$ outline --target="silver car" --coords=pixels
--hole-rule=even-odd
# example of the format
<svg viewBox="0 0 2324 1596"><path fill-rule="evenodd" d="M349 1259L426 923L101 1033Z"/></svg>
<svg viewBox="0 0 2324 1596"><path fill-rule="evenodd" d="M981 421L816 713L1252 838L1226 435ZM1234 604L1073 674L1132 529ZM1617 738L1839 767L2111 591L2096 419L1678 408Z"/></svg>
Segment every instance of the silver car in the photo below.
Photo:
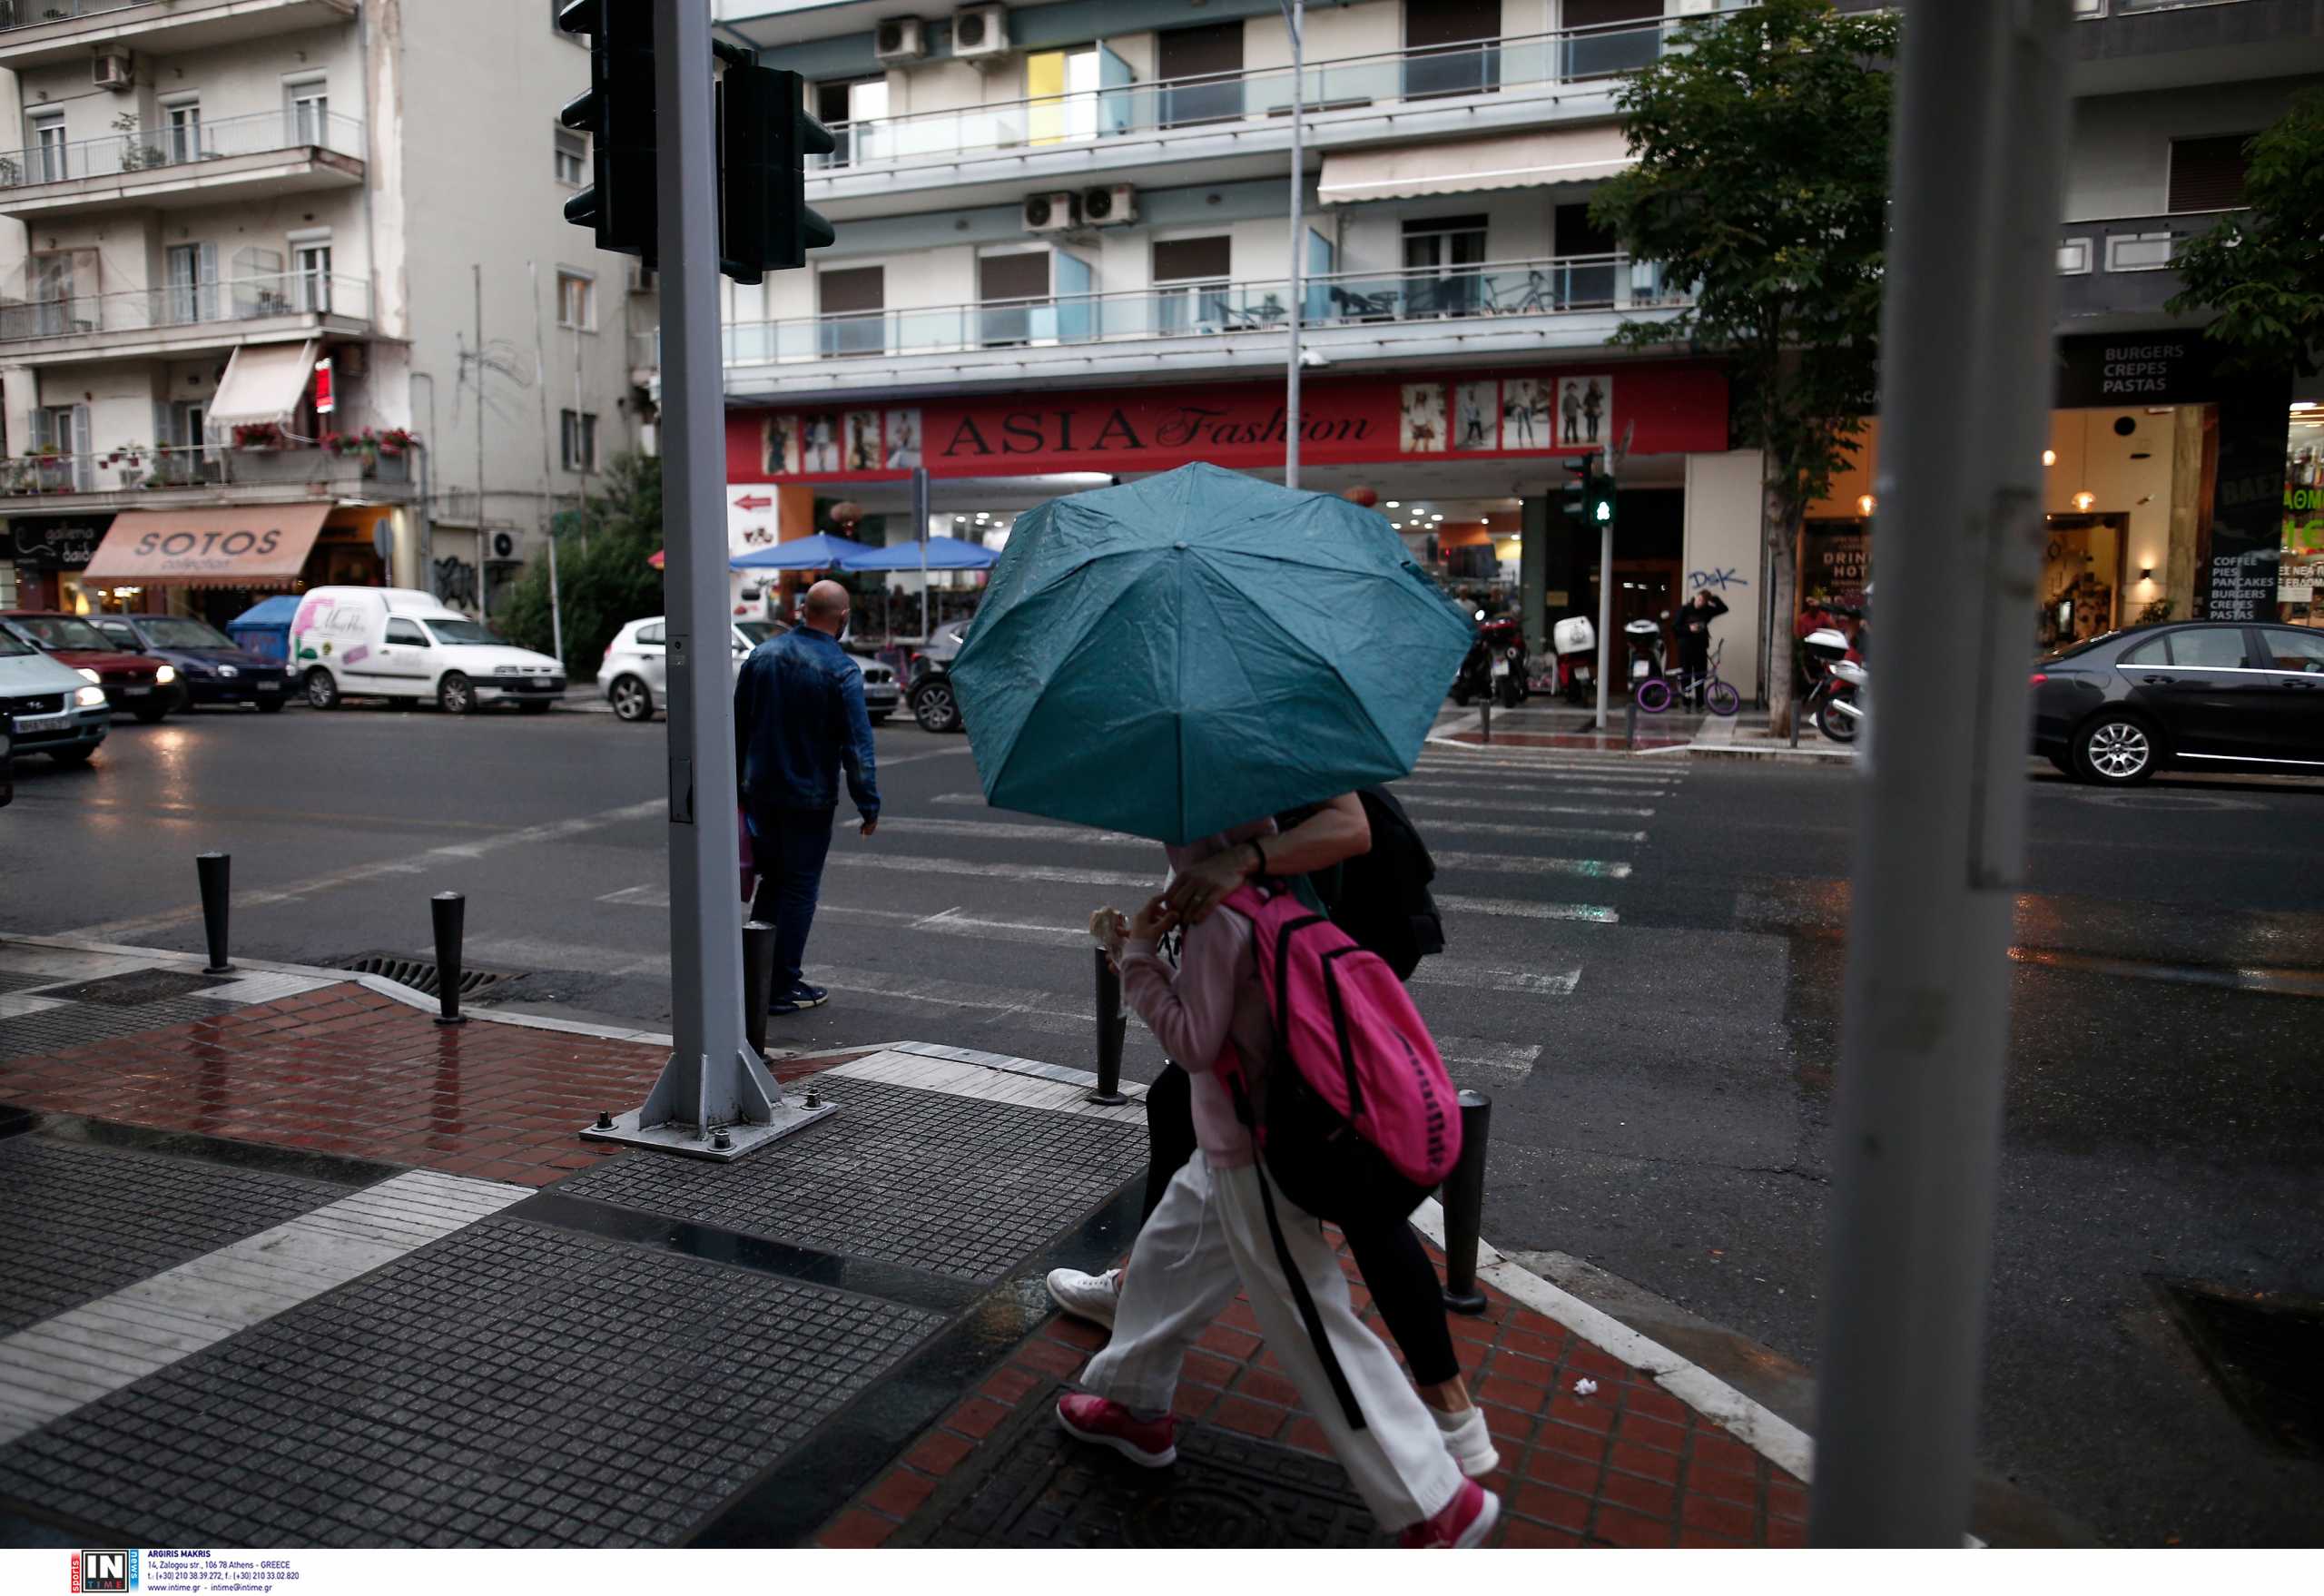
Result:
<svg viewBox="0 0 2324 1596"><path fill-rule="evenodd" d="M78 671L15 635L9 628L0 627L0 728L6 729L15 756L44 752L58 764L76 764L86 761L107 735L112 714L103 691Z"/></svg>
<svg viewBox="0 0 2324 1596"><path fill-rule="evenodd" d="M647 617L627 623L607 647L601 664L598 680L617 717L627 722L650 721L656 708L665 704L667 692L665 617ZM886 665L849 653L862 677L868 717L874 724L883 722L897 707L901 694L893 670ZM735 672L756 645L790 629L787 625L758 620L735 623L731 630L732 662Z"/></svg>

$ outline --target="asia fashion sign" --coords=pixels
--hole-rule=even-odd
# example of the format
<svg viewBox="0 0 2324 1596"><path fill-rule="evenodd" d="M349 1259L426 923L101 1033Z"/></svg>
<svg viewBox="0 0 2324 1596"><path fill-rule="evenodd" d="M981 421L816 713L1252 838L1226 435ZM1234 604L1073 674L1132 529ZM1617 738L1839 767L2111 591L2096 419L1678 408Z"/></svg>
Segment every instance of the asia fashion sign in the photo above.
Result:
<svg viewBox="0 0 2324 1596"><path fill-rule="evenodd" d="M1270 382L960 397L909 407L747 410L729 412L729 482L881 480L898 478L924 465L935 478L1022 476L1068 471L1152 472L1199 460L1236 469L1279 466L1288 429L1281 385ZM1611 446L1630 428L1633 454L1723 452L1728 447L1728 388L1723 372L1705 365L1652 365L1315 379L1302 386L1302 461L1310 464L1377 464L1454 455L1482 458L1568 454Z"/></svg>

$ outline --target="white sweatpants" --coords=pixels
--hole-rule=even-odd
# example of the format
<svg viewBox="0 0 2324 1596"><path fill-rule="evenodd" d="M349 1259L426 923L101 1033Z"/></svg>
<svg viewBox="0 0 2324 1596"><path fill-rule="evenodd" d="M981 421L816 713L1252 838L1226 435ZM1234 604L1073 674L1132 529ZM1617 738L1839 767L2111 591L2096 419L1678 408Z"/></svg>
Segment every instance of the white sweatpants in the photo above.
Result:
<svg viewBox="0 0 2324 1596"><path fill-rule="evenodd" d="M1275 1191L1275 1210L1291 1257L1302 1275L1366 1426L1350 1429L1275 1256L1254 1167L1213 1170L1199 1151L1177 1173L1133 1246L1110 1342L1083 1374L1085 1389L1137 1410L1169 1407L1187 1350L1242 1286L1271 1347L1376 1519L1391 1532L1431 1518L1452 1502L1463 1482L1437 1426L1384 1344L1356 1316L1341 1267L1316 1219Z"/></svg>

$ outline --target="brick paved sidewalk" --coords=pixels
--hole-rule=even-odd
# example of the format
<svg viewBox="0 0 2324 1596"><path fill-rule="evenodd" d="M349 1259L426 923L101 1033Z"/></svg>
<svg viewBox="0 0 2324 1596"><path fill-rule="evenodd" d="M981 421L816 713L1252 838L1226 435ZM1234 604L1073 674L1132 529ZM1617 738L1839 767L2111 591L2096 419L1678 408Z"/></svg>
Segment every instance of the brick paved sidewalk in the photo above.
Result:
<svg viewBox="0 0 2324 1596"><path fill-rule="evenodd" d="M1320 1428L1298 1408L1295 1390L1261 1339L1247 1300L1239 1296L1188 1355L1177 1401L1181 1461L1170 1471L1146 1471L1063 1437L1048 1411L1108 1336L1104 1329L1060 1315L1049 1319L991 1375L816 1535L824 1547L1140 1543L1140 1527L1192 1530L1192 1544L1278 1543L1285 1533L1319 1544L1384 1544L1335 1464L1290 1466L1290 1458L1329 1460ZM1513 1547L1724 1547L1805 1545L1807 1487L1657 1384L1549 1317L1488 1286L1486 1313L1451 1320L1472 1394L1483 1409L1502 1463L1484 1483L1502 1498L1503 1519L1487 1544ZM1230 1473L1273 1499L1265 1513L1241 1509L1222 1487ZM1393 1346L1344 1246L1341 1260L1367 1323ZM1203 1442L1206 1433L1232 1437L1224 1452ZM1572 1389L1584 1377L1598 1384L1588 1397Z"/></svg>

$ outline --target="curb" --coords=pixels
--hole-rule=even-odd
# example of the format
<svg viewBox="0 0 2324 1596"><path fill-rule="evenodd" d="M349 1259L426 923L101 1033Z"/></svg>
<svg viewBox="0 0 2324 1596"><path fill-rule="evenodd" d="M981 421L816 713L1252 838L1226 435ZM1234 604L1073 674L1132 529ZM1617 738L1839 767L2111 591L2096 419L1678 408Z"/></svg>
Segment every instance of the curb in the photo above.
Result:
<svg viewBox="0 0 2324 1596"><path fill-rule="evenodd" d="M1695 759L1716 759L1812 765L1854 763L1857 756L1856 747L1837 747L1823 743L1820 737L1816 744L1744 744L1736 741L1741 724L1733 719L1707 723L1693 743L1683 751Z"/></svg>

